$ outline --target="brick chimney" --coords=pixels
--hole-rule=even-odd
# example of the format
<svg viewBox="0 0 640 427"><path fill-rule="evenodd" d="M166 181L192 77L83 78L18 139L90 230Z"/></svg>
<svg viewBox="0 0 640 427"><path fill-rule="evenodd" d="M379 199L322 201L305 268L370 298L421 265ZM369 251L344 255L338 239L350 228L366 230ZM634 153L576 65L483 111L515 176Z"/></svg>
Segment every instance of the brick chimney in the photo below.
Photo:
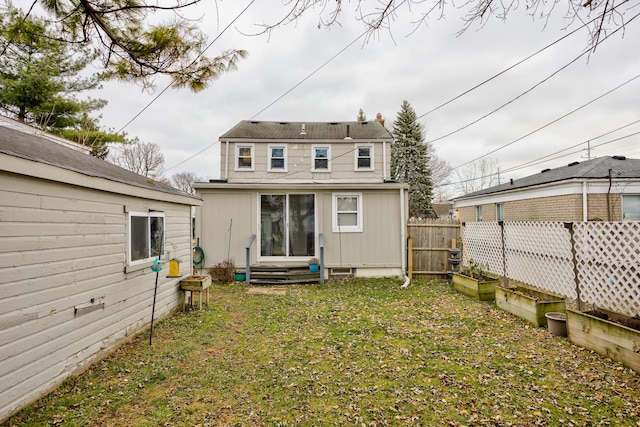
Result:
<svg viewBox="0 0 640 427"><path fill-rule="evenodd" d="M381 113L377 113L376 117L376 121L382 122L381 123L384 127L385 123L385 122Z"/></svg>

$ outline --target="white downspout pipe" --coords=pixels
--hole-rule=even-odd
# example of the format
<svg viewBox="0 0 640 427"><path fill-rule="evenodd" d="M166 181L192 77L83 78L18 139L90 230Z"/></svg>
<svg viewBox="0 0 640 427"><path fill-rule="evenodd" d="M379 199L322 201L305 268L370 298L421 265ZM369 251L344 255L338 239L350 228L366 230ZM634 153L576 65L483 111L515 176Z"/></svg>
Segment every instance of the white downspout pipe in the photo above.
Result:
<svg viewBox="0 0 640 427"><path fill-rule="evenodd" d="M588 186L587 181L583 181L583 195L582 199L583 205L583 221L588 221L588 205L587 200L588 190Z"/></svg>
<svg viewBox="0 0 640 427"><path fill-rule="evenodd" d="M229 165L229 140L225 141L225 166L224 179L227 180L228 180Z"/></svg>
<svg viewBox="0 0 640 427"><path fill-rule="evenodd" d="M406 240L407 242L406 233L405 204L405 192L404 188L400 188L400 205L401 227L401 259L401 264L402 274L405 280L401 287L404 288L408 287L410 280L406 272L407 264L406 254L407 248Z"/></svg>

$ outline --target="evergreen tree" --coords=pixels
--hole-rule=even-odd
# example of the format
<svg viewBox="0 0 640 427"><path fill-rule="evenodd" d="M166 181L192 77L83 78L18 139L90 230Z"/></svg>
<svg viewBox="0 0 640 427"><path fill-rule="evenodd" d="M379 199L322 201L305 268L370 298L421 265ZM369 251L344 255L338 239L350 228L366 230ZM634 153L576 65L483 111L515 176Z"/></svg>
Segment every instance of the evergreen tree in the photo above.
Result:
<svg viewBox="0 0 640 427"><path fill-rule="evenodd" d="M106 153L105 142L124 142L124 136L101 131L95 118L90 117L89 113L106 105L106 101L97 99L80 100L74 95L80 92L98 88L103 76L97 73L84 77L80 74L98 55L89 44L71 44L60 41L60 34L52 30L50 23L34 18L29 18L17 9L10 8L7 13L0 17L0 43L3 53L0 57L0 109L4 114L23 122L31 124L79 143L91 146L94 154L102 158Z"/></svg>
<svg viewBox="0 0 640 427"><path fill-rule="evenodd" d="M366 121L367 119L367 118L362 109L361 107L358 113L357 120L357 121L362 122Z"/></svg>
<svg viewBox="0 0 640 427"><path fill-rule="evenodd" d="M423 125L417 121L417 116L414 110L405 99L393 124L392 133L394 140L391 146L391 174L393 178L410 185L409 196L409 216L414 217L436 217L432 204L433 191L427 146L424 141Z"/></svg>

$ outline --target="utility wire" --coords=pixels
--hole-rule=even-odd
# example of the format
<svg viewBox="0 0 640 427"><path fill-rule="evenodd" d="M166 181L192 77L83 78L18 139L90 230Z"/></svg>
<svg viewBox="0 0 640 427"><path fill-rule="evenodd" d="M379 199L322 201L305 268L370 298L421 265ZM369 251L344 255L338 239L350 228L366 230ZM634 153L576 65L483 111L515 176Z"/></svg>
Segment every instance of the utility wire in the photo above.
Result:
<svg viewBox="0 0 640 427"><path fill-rule="evenodd" d="M486 153L476 158L454 167L453 170L459 169L461 167L494 153L514 144L530 136L539 131L548 127L569 116L600 99L610 94L618 89L639 78L640 78L640 73L630 79L597 97L559 117L547 123L512 141Z"/></svg>
<svg viewBox="0 0 640 427"><path fill-rule="evenodd" d="M222 32L215 37L194 59L191 64L192 64L206 52L237 20L241 17L256 0L251 0L249 4L224 28ZM121 132L129 125L135 120L145 111L161 96L173 85L170 83L160 92L139 112L130 119L125 125L120 128L117 133Z"/></svg>

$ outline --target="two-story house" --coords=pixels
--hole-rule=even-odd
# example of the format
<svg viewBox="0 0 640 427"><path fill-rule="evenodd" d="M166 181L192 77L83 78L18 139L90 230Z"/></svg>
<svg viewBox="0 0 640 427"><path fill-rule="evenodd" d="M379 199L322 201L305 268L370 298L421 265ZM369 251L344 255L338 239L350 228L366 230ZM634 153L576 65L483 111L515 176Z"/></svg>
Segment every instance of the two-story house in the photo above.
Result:
<svg viewBox="0 0 640 427"><path fill-rule="evenodd" d="M219 138L221 155L221 179L194 185L203 203L196 225L198 242L205 254L205 268L231 258L239 268L245 267L248 245L250 254L249 265L265 266L306 264L309 259L320 256L320 245L324 250L324 271L328 276L346 274L356 277L370 276L401 276L406 268L406 227L408 186L390 179L390 148L393 138L379 120L366 122L284 122L242 121Z"/></svg>

